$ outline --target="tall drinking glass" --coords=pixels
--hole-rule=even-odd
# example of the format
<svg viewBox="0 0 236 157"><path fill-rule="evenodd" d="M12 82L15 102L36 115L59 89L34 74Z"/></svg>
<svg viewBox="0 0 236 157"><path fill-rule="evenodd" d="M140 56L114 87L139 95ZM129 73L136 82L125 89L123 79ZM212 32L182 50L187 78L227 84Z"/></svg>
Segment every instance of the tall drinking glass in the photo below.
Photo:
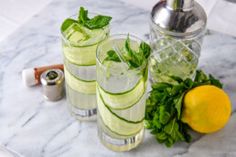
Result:
<svg viewBox="0 0 236 157"><path fill-rule="evenodd" d="M143 138L144 131L144 127L143 122L145 114L146 91L147 75L147 61L143 62L142 66L135 68L130 68L124 60L122 59L125 53L125 46L127 35L115 35L110 37L99 45L97 49L96 59L97 63L97 94L98 116L98 134L101 141L105 146L112 150L117 151L127 151L139 145ZM133 50L138 50L141 40L133 36L129 36L130 40L130 45ZM107 61L106 58L107 58L110 50L116 51L117 55L122 60L119 62L111 61Z"/></svg>
<svg viewBox="0 0 236 157"><path fill-rule="evenodd" d="M97 111L96 108L96 53L97 45L108 37L109 33L109 25L102 28L98 29L91 30L79 24L75 23L70 26L65 32L62 32L62 43L64 58L64 66L66 89L67 100L69 105L69 109L74 117L80 120L95 120Z"/></svg>

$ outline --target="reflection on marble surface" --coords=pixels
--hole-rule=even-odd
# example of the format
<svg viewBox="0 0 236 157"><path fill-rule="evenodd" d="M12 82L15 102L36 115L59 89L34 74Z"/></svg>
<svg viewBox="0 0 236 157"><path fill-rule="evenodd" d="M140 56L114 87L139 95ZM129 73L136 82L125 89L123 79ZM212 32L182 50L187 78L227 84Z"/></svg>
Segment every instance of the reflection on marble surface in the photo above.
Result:
<svg viewBox="0 0 236 157"><path fill-rule="evenodd" d="M131 6L119 1L101 0L95 2L91 0L83 1L73 0L63 1L55 0L31 20L27 23L0 45L0 143L10 147L17 151L26 157L76 157L74 156L89 157L93 156L100 157L119 157L124 156L129 157L176 156L181 157L190 156L232 156L236 155L236 140L235 127L236 115L233 115L228 125L222 131L208 135L203 135L195 134L192 144L181 143L177 143L173 148L169 149L162 145L159 145L151 135L146 131L144 142L136 149L129 152L117 153L106 149L98 140L95 123L86 123L78 122L70 116L66 106L65 99L55 103L44 101L42 94L41 87L27 88L22 84L21 75L21 70L25 68L62 62L62 54L61 49L59 27L64 18L77 12L79 6L84 6L90 10L110 15L114 17L112 25L112 33L128 32L133 33L142 38L147 40L149 30L148 21L148 12ZM235 109L236 91L236 52L236 38L214 32L209 32L205 39L200 63L200 67L222 79L225 84L225 89L229 93Z"/></svg>

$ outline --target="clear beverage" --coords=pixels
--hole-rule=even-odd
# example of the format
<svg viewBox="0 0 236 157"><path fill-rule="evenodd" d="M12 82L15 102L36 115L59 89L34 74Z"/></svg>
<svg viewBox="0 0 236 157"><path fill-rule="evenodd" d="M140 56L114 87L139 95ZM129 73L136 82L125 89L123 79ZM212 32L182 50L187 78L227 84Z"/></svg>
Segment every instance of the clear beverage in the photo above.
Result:
<svg viewBox="0 0 236 157"><path fill-rule="evenodd" d="M127 35L116 35L109 38L98 46L97 53L97 94L98 116L98 134L101 141L105 146L112 150L117 151L127 151L134 148L139 145L143 138L144 131L144 127L143 122L145 114L146 94L147 72L147 61L140 67L133 69L129 68L124 61L118 62L106 61L107 56L107 52L112 49L119 53L118 56L124 56L124 48L125 42ZM137 50L141 41L137 37L130 36L130 44L133 49Z"/></svg>
<svg viewBox="0 0 236 157"><path fill-rule="evenodd" d="M64 67L66 87L66 93L69 109L74 117L80 120L95 120L97 111L96 106L96 53L97 45L108 37L109 33L109 27L107 26L103 28L91 30L79 24L73 24L64 32L62 32L62 43L64 59Z"/></svg>
<svg viewBox="0 0 236 157"><path fill-rule="evenodd" d="M161 32L156 28L155 24L151 23L151 41L152 53L150 57L149 68L150 73L152 82L173 82L170 76L177 76L183 78L183 79L188 78L193 78L198 64L198 60L200 55L201 47L204 32L193 38L185 39L178 38L174 38L168 35L166 35Z"/></svg>

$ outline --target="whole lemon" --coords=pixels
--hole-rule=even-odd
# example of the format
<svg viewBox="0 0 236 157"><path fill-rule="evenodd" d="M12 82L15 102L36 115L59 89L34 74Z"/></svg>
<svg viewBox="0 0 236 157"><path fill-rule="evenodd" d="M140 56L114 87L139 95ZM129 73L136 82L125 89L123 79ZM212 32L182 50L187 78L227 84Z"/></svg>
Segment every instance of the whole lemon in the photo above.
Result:
<svg viewBox="0 0 236 157"><path fill-rule="evenodd" d="M194 130L201 133L211 133L217 131L225 126L229 119L231 112L231 105L230 100L227 94L221 89L215 86L211 85L203 85L192 89L185 95L184 100L182 117L182 121L186 123Z"/></svg>

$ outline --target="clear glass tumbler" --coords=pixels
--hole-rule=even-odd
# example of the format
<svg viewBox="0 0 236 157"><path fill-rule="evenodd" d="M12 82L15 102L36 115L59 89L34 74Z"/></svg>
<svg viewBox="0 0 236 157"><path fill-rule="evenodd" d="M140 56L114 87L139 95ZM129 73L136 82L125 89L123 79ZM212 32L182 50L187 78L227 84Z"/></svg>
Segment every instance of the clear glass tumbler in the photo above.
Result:
<svg viewBox="0 0 236 157"><path fill-rule="evenodd" d="M139 145L143 138L144 130L144 126L143 122L145 114L146 95L147 73L147 60L139 67L130 69L125 61L117 62L111 61L107 61L108 51L115 50L118 56L123 56L125 49L125 42L128 35L115 35L110 37L99 45L97 49L96 59L97 63L97 92L98 118L98 134L101 141L106 147L112 150L117 151L127 151ZM130 35L130 44L133 50L138 50L141 40L136 37Z"/></svg>
<svg viewBox="0 0 236 157"><path fill-rule="evenodd" d="M69 109L74 117L80 120L96 120L96 112L97 114L96 105L96 53L97 45L108 37L109 33L109 26L106 26L100 29L91 30L79 24L73 24L64 32L62 32L62 43L64 59L64 68L66 88L66 93Z"/></svg>
<svg viewBox="0 0 236 157"><path fill-rule="evenodd" d="M188 78L192 78L195 76L195 72L198 65L198 61L200 56L202 42L205 31L193 38L184 39L171 37L171 36L160 31L155 24L151 23L151 29L150 38L151 36L150 42L151 40L152 53L150 57L149 68L150 73L152 82L173 82L170 76L177 76L183 78L183 79Z"/></svg>
<svg viewBox="0 0 236 157"><path fill-rule="evenodd" d="M152 53L150 57L150 64L149 68L152 82L168 82L172 83L176 82L169 76L175 76L179 77L183 79L189 78L193 78L197 67L201 49L202 43L206 28L207 18L206 14L202 6L194 0L165 0L159 2L153 6L150 16L150 40L152 49Z"/></svg>

